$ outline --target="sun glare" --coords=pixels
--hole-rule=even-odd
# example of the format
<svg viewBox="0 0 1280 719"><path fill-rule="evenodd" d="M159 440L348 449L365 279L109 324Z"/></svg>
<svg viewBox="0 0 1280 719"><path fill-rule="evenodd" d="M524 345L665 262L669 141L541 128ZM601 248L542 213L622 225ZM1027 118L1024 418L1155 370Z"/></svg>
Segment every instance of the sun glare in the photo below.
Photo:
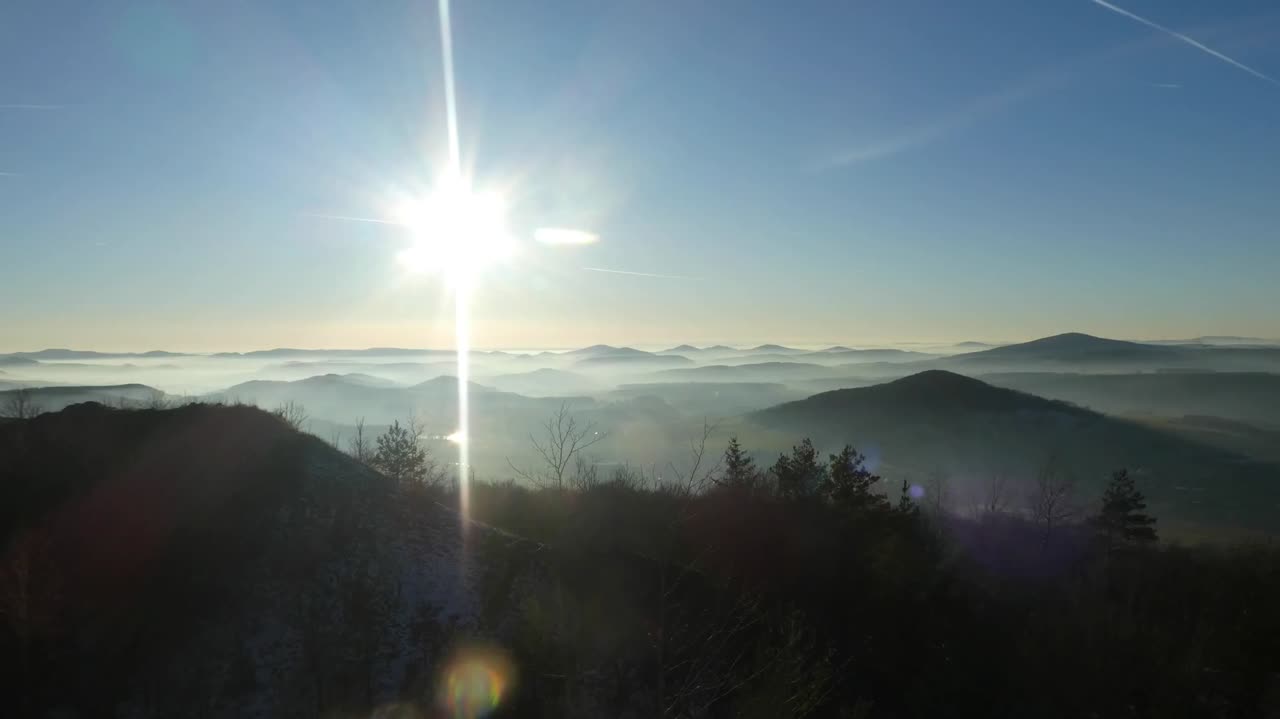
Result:
<svg viewBox="0 0 1280 719"><path fill-rule="evenodd" d="M466 179L455 176L448 176L427 196L406 201L397 209L396 220L413 232L413 244L398 255L399 262L410 271L442 275L456 286L467 285L485 268L508 259L516 253L517 245L507 226L505 200L497 193L475 191Z"/></svg>

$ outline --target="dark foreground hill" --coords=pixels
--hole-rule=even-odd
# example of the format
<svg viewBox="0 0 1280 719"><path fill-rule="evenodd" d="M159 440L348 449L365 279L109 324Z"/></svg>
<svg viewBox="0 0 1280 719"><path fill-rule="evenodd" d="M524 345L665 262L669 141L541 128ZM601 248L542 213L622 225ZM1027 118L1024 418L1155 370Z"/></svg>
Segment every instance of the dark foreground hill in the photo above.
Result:
<svg viewBox="0 0 1280 719"><path fill-rule="evenodd" d="M911 507L855 512L817 500L721 490L690 494L625 469L573 492L478 484L469 496L474 522L459 521L456 494L415 484L397 484L262 411L246 407L191 406L165 410L116 410L85 403L23 421L0 421L0 684L7 717L607 717L1265 716L1280 705L1274 658L1280 655L1280 558L1269 550L1194 551L1133 547L1106 553L1091 549L1085 527L1054 533L1052 546L1014 516L932 524Z"/></svg>
<svg viewBox="0 0 1280 719"><path fill-rule="evenodd" d="M402 489L310 436L295 433L280 420L255 408L207 406L125 411L84 403L25 421L0 423L0 535L4 548L0 593L8 631L0 642L1 690L14 714L88 716L317 716L345 708L369 708L434 685L432 673L455 639L504 615L484 615L481 601L488 561L514 562L508 582L537 565L520 560L519 544L497 536L502 557L493 556L494 532L475 527L465 549L457 516L432 501L407 501Z"/></svg>
<svg viewBox="0 0 1280 719"><path fill-rule="evenodd" d="M669 568L663 534L645 530L645 546L622 546L613 538L643 503L616 504L623 512L566 513L574 504L551 492L530 504L508 488L499 504L521 507L503 522L539 534L535 542L458 516L457 494L436 487L396 483L266 412L246 406L193 405L163 410L120 410L88 403L24 420L0 420L0 688L8 716L130 717L505 716L651 716L720 702L747 674L757 647L767 648L759 630L746 623L730 637L716 636L758 605L740 601L733 613L718 614L725 591L683 566ZM670 646L655 652L653 631L671 626ZM671 497L655 492L648 504Z"/></svg>
<svg viewBox="0 0 1280 719"><path fill-rule="evenodd" d="M899 471L921 478L944 473L952 483L953 501L979 502L974 494L995 475L1005 476L1025 490L1048 464L1074 476L1083 487L1097 488L1113 469L1125 467L1140 474L1150 501L1168 516L1216 524L1266 529L1280 526L1280 467L1248 458L1145 425L1113 418L1087 409L1001 387L945 371L931 370L884 384L828 392L754 413L750 419L763 426L813 438L820 446L833 451L847 442Z"/></svg>

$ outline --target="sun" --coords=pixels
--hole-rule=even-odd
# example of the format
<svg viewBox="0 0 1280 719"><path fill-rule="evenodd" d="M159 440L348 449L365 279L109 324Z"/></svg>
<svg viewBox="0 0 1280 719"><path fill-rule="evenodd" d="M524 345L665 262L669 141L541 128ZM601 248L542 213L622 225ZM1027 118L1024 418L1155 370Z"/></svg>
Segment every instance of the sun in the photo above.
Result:
<svg viewBox="0 0 1280 719"><path fill-rule="evenodd" d="M467 179L457 174L447 173L426 196L404 201L396 212L396 220L413 234L412 244L398 255L399 262L411 272L441 275L456 288L469 287L484 269L511 258L517 252L517 244L507 225L507 206L502 194L475 190Z"/></svg>

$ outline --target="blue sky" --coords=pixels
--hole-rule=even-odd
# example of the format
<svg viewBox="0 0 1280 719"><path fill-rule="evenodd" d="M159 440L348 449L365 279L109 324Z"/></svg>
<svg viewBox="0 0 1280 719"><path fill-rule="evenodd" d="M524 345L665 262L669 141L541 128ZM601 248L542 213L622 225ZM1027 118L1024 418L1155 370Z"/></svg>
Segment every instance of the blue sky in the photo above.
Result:
<svg viewBox="0 0 1280 719"><path fill-rule="evenodd" d="M508 193L513 231L526 239L538 225L580 227L600 234L598 245L573 248L528 247L519 259L487 273L475 299L474 340L479 346L554 347L601 342L647 345L692 341L870 344L898 340L1020 339L1072 330L1134 339L1228 333L1280 337L1280 82L1280 8L1264 0L1125 0L1118 7L1195 39L1201 49L1092 1L645 2L455 0L453 12L462 150L478 184ZM0 13L0 304L0 351L60 346L124 349L240 349L270 346L449 346L450 303L439 279L407 276L394 260L409 238L396 227L323 219L317 214L382 217L395 193L426 186L444 163L444 115L436 7L429 1L95 3L17 0ZM667 278L599 273L584 266L679 276Z"/></svg>

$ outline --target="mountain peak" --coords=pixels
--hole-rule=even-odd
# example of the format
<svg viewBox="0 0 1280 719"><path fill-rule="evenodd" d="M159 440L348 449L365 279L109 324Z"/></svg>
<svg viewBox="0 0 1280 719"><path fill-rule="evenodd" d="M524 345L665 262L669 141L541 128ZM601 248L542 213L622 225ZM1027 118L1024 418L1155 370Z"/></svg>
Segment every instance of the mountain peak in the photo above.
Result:
<svg viewBox="0 0 1280 719"><path fill-rule="evenodd" d="M1069 332L1028 341L954 356L948 360L965 363L997 361L1002 362L1035 361L1040 362L1110 362L1114 363L1162 361L1177 357L1181 351L1175 347L1153 345L1099 337L1077 332Z"/></svg>
<svg viewBox="0 0 1280 719"><path fill-rule="evenodd" d="M994 413L1046 410L1073 412L1085 412L1065 404L1001 387L994 386L977 379L948 371L935 369L921 372L886 383L864 387L837 390L821 393L800 401L777 406L761 413L762 417L776 419L800 416L833 418L843 416L850 412L873 416L913 416L918 413L934 414Z"/></svg>
<svg viewBox="0 0 1280 719"><path fill-rule="evenodd" d="M940 390L963 387L965 388L988 387L992 386L980 380L950 371L938 369L931 369L923 371L885 383L881 386L904 388L922 388Z"/></svg>

